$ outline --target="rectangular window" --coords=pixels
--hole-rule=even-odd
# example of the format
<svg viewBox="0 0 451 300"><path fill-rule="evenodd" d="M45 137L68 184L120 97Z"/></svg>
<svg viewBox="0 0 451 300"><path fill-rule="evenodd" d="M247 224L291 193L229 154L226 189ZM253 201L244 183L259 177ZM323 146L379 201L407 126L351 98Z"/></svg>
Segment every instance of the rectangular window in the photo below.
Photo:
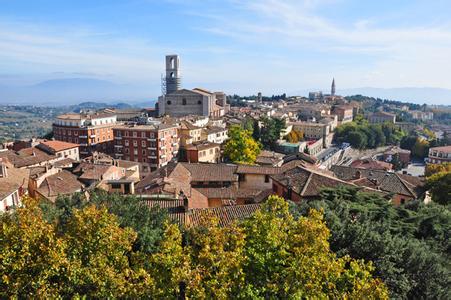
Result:
<svg viewBox="0 0 451 300"><path fill-rule="evenodd" d="M142 154L145 155L146 155L146 150L142 150Z"/></svg>
<svg viewBox="0 0 451 300"><path fill-rule="evenodd" d="M146 132L141 132L141 137L144 138L146 137Z"/></svg>
<svg viewBox="0 0 451 300"><path fill-rule="evenodd" d="M125 148L125 153L128 154L129 154L129 149L127 148Z"/></svg>
<svg viewBox="0 0 451 300"><path fill-rule="evenodd" d="M270 179L269 175L265 175L265 183L269 183L269 179Z"/></svg>
<svg viewBox="0 0 451 300"><path fill-rule="evenodd" d="M136 147L138 146L138 144L136 140L133 141L133 146Z"/></svg>
<svg viewBox="0 0 451 300"><path fill-rule="evenodd" d="M138 155L138 150L136 149L134 149L134 155Z"/></svg>
<svg viewBox="0 0 451 300"><path fill-rule="evenodd" d="M135 130L133 133L133 137L137 137L137 132Z"/></svg>
<svg viewBox="0 0 451 300"><path fill-rule="evenodd" d="M142 143L142 147L145 147L146 145L146 141L142 141L141 145Z"/></svg>

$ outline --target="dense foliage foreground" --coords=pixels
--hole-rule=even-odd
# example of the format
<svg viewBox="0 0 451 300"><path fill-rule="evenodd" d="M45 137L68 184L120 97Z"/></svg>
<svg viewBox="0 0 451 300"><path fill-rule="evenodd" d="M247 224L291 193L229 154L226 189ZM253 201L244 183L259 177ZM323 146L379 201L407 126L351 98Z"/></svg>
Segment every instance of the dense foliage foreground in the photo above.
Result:
<svg viewBox="0 0 451 300"><path fill-rule="evenodd" d="M329 249L330 232L324 221L322 212L312 209L306 216L294 217L289 211L288 203L279 197L272 196L256 215L241 223L225 228L219 227L215 219L207 216L203 226L181 231L178 226L165 221L161 214L146 209L135 199L111 195L111 202L102 194L87 202L78 197L60 200L54 208L39 206L36 200L26 199L24 208L18 208L15 213L1 215L0 250L0 297L39 298L71 297L106 298L135 298L174 299L178 298L209 299L253 299L276 298L284 299L315 298L388 298L388 292L381 280L373 277L373 263L353 259L346 255L339 257Z"/></svg>

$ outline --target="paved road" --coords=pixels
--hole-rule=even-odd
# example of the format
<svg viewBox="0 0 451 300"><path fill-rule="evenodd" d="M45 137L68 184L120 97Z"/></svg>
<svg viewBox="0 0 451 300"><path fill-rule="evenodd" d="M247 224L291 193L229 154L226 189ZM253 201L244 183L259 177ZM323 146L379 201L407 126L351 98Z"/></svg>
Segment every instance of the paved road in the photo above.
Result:
<svg viewBox="0 0 451 300"><path fill-rule="evenodd" d="M385 146L383 147L379 147L375 149L360 150L354 149L353 148L349 149L346 155L343 159L343 165L349 165L354 161L359 159L372 158L381 154L389 148L389 146Z"/></svg>

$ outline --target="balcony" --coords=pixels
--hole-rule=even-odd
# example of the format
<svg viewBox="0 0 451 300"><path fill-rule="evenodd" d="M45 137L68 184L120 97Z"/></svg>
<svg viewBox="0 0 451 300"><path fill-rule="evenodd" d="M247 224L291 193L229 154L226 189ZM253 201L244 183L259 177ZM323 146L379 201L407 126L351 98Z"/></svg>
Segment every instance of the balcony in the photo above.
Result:
<svg viewBox="0 0 451 300"><path fill-rule="evenodd" d="M122 145L114 145L114 147L121 148L124 146Z"/></svg>
<svg viewBox="0 0 451 300"><path fill-rule="evenodd" d="M166 149L166 145L165 147L164 145L160 147L161 150L165 150Z"/></svg>
<svg viewBox="0 0 451 300"><path fill-rule="evenodd" d="M147 141L155 142L156 140L156 138L148 138Z"/></svg>
<svg viewBox="0 0 451 300"><path fill-rule="evenodd" d="M157 159L157 156L153 155L152 155L147 156L151 159Z"/></svg>
<svg viewBox="0 0 451 300"><path fill-rule="evenodd" d="M162 154L161 156L160 154L160 158L164 159L165 157L166 159L166 154Z"/></svg>
<svg viewBox="0 0 451 300"><path fill-rule="evenodd" d="M157 148L155 147L149 147L146 149L153 150L157 150Z"/></svg>
<svg viewBox="0 0 451 300"><path fill-rule="evenodd" d="M117 136L113 138L117 140L122 140L122 137L121 136Z"/></svg>
<svg viewBox="0 0 451 300"><path fill-rule="evenodd" d="M80 135L79 138L87 138L87 135Z"/></svg>

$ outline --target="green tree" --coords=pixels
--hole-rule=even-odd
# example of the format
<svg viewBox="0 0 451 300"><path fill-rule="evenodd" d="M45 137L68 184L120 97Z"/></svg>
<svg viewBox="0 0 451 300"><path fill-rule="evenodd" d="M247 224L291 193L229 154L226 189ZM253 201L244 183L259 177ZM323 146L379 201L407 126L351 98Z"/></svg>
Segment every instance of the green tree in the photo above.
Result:
<svg viewBox="0 0 451 300"><path fill-rule="evenodd" d="M450 295L448 286L449 258L450 248L446 232L451 230L451 213L446 207L432 203L427 205L417 202L412 202L400 207L395 207L380 195L361 192L357 189L343 187L336 189L325 189L321 195L321 199L305 202L298 206L293 206L293 213L297 215L307 215L311 208L318 209L323 208L327 224L331 231L330 241L332 250L339 256L349 255L354 258L373 262L375 267L375 276L382 278L389 289L391 297L403 299L448 299ZM420 278L428 278L431 280L417 280Z"/></svg>
<svg viewBox="0 0 451 300"><path fill-rule="evenodd" d="M432 194L432 200L443 205L451 204L451 172L439 172L427 178L427 185L430 190Z"/></svg>
<svg viewBox="0 0 451 300"><path fill-rule="evenodd" d="M262 125L260 136L261 141L264 147L273 150L276 144L276 141L280 139L282 130L286 128L285 120L278 118L271 118L265 117L261 119Z"/></svg>
<svg viewBox="0 0 451 300"><path fill-rule="evenodd" d="M364 133L363 133L359 131L353 131L348 134L348 141L351 145L353 147L357 149L362 149L366 147L367 139Z"/></svg>
<svg viewBox="0 0 451 300"><path fill-rule="evenodd" d="M260 144L253 139L249 131L243 130L240 126L234 125L229 130L229 138L226 143L224 149L224 155L231 161L235 163L241 163L250 164L254 163L261 150Z"/></svg>

